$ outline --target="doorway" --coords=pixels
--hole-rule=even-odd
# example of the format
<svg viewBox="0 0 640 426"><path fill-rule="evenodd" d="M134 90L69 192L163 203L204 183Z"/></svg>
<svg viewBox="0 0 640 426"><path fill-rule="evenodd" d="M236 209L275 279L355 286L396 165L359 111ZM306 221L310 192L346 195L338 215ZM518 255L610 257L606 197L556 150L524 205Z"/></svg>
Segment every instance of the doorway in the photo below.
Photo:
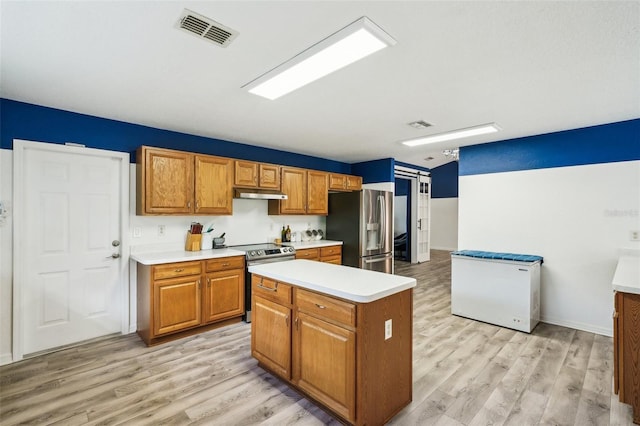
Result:
<svg viewBox="0 0 640 426"><path fill-rule="evenodd" d="M400 228L406 230L406 246L407 254L403 256L401 251L397 258L403 258L413 263L420 263L430 260L430 219L431 197L431 180L429 172L409 168L404 166L397 165L394 167L396 188L397 203L407 202L406 226ZM395 232L397 248L401 248L404 242L400 232ZM405 190L407 195L405 200L402 194Z"/></svg>
<svg viewBox="0 0 640 426"><path fill-rule="evenodd" d="M13 327L13 362L18 361L25 355L44 352L79 342L115 333L126 333L128 329L129 294L128 289L128 252L129 154L74 146L14 140L14 194L15 214L13 231L14 239Z"/></svg>

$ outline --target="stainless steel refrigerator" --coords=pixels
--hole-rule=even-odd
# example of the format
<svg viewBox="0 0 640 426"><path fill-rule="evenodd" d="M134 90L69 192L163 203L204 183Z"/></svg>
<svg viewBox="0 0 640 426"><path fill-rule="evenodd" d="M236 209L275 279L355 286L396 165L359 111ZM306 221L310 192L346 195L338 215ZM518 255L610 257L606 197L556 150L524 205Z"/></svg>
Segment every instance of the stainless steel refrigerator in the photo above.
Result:
<svg viewBox="0 0 640 426"><path fill-rule="evenodd" d="M343 241L342 253L344 265L351 266L388 273L393 273L393 192L364 189L360 192L329 193L329 213L326 219L326 239Z"/></svg>

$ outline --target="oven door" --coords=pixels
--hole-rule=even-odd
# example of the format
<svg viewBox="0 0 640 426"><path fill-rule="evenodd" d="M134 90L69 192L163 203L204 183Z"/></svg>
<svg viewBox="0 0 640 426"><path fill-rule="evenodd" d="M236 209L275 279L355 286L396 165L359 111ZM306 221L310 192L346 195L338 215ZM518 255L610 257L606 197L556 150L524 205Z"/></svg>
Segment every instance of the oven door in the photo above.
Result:
<svg viewBox="0 0 640 426"><path fill-rule="evenodd" d="M251 293L251 273L249 273L248 268L255 265L279 262L287 261L295 259L295 255L286 255L288 256L274 257L275 258L256 259L246 262L245 279L245 314L243 318L245 322L250 323L251 321L252 300Z"/></svg>

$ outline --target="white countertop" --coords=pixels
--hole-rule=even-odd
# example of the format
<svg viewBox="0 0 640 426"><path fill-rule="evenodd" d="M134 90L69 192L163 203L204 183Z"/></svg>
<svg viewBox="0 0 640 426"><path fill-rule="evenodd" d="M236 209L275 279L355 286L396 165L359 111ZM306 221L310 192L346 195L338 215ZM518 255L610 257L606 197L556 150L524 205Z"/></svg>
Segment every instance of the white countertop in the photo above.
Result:
<svg viewBox="0 0 640 426"><path fill-rule="evenodd" d="M316 248L330 246L338 245L342 245L343 243L342 241L326 240L313 240L315 241L292 242L288 242L282 243L282 245L294 247L297 250L305 249L310 248Z"/></svg>
<svg viewBox="0 0 640 426"><path fill-rule="evenodd" d="M249 271L272 279L292 284L304 288L355 302L365 303L372 302L416 286L416 280L413 278L360 269L352 267L307 260L292 260L290 261L250 266Z"/></svg>
<svg viewBox="0 0 640 426"><path fill-rule="evenodd" d="M624 255L619 258L612 283L614 291L629 293L640 294L640 256L628 255Z"/></svg>
<svg viewBox="0 0 640 426"><path fill-rule="evenodd" d="M197 251L179 251L157 252L141 253L131 254L130 258L135 261L144 265L154 265L168 263L188 261L203 260L225 257L236 256L242 256L246 255L244 251L227 248L223 248L219 249L209 249Z"/></svg>

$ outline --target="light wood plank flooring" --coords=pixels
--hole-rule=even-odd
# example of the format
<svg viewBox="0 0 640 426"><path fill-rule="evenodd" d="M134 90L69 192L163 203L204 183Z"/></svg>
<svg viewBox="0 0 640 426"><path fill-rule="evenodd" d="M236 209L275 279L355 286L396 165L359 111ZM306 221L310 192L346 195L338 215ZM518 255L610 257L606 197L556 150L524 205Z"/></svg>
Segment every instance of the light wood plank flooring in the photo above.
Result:
<svg viewBox="0 0 640 426"><path fill-rule="evenodd" d="M308 425L339 424L332 417L261 369L250 355L250 326L242 323L148 349L135 334L110 338L0 367L0 424L110 425L115 424L138 425ZM397 273L415 277L418 281L414 301L414 376L413 402L389 423L395 425L631 425L631 407L619 403L612 393L612 339L599 335L541 323L531 335L450 315L450 259L447 251L432 251L432 261L419 265L396 262Z"/></svg>

